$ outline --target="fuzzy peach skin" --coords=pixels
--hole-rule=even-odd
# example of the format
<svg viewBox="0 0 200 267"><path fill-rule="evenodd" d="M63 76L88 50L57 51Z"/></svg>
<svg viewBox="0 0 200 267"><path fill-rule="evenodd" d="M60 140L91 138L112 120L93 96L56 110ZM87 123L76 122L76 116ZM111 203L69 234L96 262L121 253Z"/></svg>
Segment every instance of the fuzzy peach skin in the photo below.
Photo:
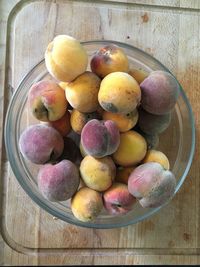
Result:
<svg viewBox="0 0 200 267"><path fill-rule="evenodd" d="M94 119L90 121L84 126L84 127L81 134L81 143L86 154L99 158L109 155L115 152L117 149L119 145L120 140L120 136L118 128L114 122L110 120L104 121L99 121L95 119Z"/></svg>
<svg viewBox="0 0 200 267"><path fill-rule="evenodd" d="M109 112L126 114L133 111L139 105L141 98L141 91L139 85L135 79L133 77L126 73L122 72L114 72L109 74L102 80L99 92L98 94L98 98L99 102L103 109Z"/></svg>
<svg viewBox="0 0 200 267"><path fill-rule="evenodd" d="M86 185L90 188L100 192L104 191L109 188L112 184L115 178L116 173L116 169L115 165L113 161L110 157L106 157L98 159L95 158L91 156L87 155L88 156L85 156L81 163L80 168L80 173L83 180Z"/></svg>
<svg viewBox="0 0 200 267"><path fill-rule="evenodd" d="M110 44L104 47L103 47L97 51L96 52L92 58L90 63L91 69L93 72L97 74L100 78L104 78L107 75L113 72L119 71L124 72L128 72L129 68L129 64L128 59L126 55L122 49L116 45L112 44Z"/></svg>
<svg viewBox="0 0 200 267"><path fill-rule="evenodd" d="M145 163L141 165L134 169L129 178L128 183L128 189L131 194L138 199L142 207L147 208L155 208L160 206L164 204L171 199L174 194L176 185L176 180L174 174L168 170L165 170L159 163L153 162L148 162L150 163Z"/></svg>
<svg viewBox="0 0 200 267"><path fill-rule="evenodd" d="M37 125L32 125L28 127L21 133L19 141L19 148L24 158L25 158L36 164L43 164L49 161L50 160L54 160L58 158L62 153L64 146L63 138L62 137L57 130L52 127L42 124L35 124Z"/></svg>
<svg viewBox="0 0 200 267"><path fill-rule="evenodd" d="M171 120L171 112L165 114L159 115L152 114L147 112L143 109L139 109L139 117L138 124L139 126L142 131L148 134L159 134L163 132L169 127Z"/></svg>
<svg viewBox="0 0 200 267"><path fill-rule="evenodd" d="M85 222L93 221L100 213L103 207L103 203L102 198L100 193L92 189L85 187L81 187L78 191L73 197L71 200L71 209L74 216L79 220Z"/></svg>
<svg viewBox="0 0 200 267"><path fill-rule="evenodd" d="M80 148L80 152L82 156L83 157L84 157L88 155L84 149L80 141L79 150Z"/></svg>
<svg viewBox="0 0 200 267"><path fill-rule="evenodd" d="M41 82L34 83L31 87L28 93L28 103L31 111L34 117L36 117L38 120L46 122L59 120L65 114L67 107L67 101L65 95L65 93L60 86L56 83L52 81L39 81Z"/></svg>
<svg viewBox="0 0 200 267"><path fill-rule="evenodd" d="M108 212L109 214L114 215L122 215L127 213L132 210L133 206L136 202L136 198L131 195L128 190L128 186L122 183L114 183L110 188L103 193L103 203L105 208Z"/></svg>
<svg viewBox="0 0 200 267"><path fill-rule="evenodd" d="M54 165L50 164L46 164L41 167L38 174L38 187L43 196L47 199L51 201L63 201L71 198L78 188L80 180L79 173L77 167L70 161L66 160L62 160L62 161Z"/></svg>
<svg viewBox="0 0 200 267"><path fill-rule="evenodd" d="M52 42L49 43L45 52L45 61L47 69L52 76L58 80L64 82L69 82L73 80L78 76L85 72L87 67L88 62L88 58L87 53L83 46L77 40L70 36L66 35L59 35L54 38Z"/></svg>
<svg viewBox="0 0 200 267"><path fill-rule="evenodd" d="M169 170L170 168L170 166L169 161L167 157L163 152L156 150L150 149L152 150L148 150L144 159L143 158L143 163L151 162L155 162L160 163L163 167L164 169Z"/></svg>
<svg viewBox="0 0 200 267"><path fill-rule="evenodd" d="M130 175L135 168L136 167L118 167L117 170L116 174L115 181L121 183L128 184L128 180Z"/></svg>
<svg viewBox="0 0 200 267"><path fill-rule="evenodd" d="M98 112L87 113L79 112L78 110L74 109L71 114L71 118L70 120L72 129L76 132L76 133L81 134L83 128L87 122L93 119L99 119L101 118Z"/></svg>
<svg viewBox="0 0 200 267"><path fill-rule="evenodd" d="M141 104L144 110L145 110L150 113L157 115L168 113L173 109L175 105L179 95L179 85L175 78L170 73L163 71L154 71L150 73L150 74L140 85L141 90L142 94Z"/></svg>
<svg viewBox="0 0 200 267"><path fill-rule="evenodd" d="M131 68L128 73L130 75L138 82L139 85L142 81L143 82L144 79L148 77L149 74L143 70L134 68Z"/></svg>
<svg viewBox="0 0 200 267"><path fill-rule="evenodd" d="M63 151L61 155L58 159L58 161L62 161L64 159L70 160L78 166L79 166L83 158L81 154L80 150L76 143L69 137L65 137L63 138L64 142L64 147Z"/></svg>
<svg viewBox="0 0 200 267"><path fill-rule="evenodd" d="M120 134L120 144L117 150L113 155L114 162L119 165L125 167L133 166L141 162L145 156L147 151L147 144L143 136L136 132L137 131L130 131Z"/></svg>
<svg viewBox="0 0 200 267"><path fill-rule="evenodd" d="M103 113L103 120L110 120L114 121L119 129L120 132L125 132L129 130L135 126L138 120L138 112L136 108L135 110L127 114L121 114L113 113L105 111Z"/></svg>
<svg viewBox="0 0 200 267"><path fill-rule="evenodd" d="M71 116L69 111L67 110L63 116L58 120L57 121L49 122L49 125L55 128L63 137L67 136L70 131L71 131L70 116Z"/></svg>
<svg viewBox="0 0 200 267"><path fill-rule="evenodd" d="M71 82L66 85L65 90L66 97L68 101L73 108L79 110L77 111L88 113L96 111L99 106L98 99L98 94L101 80L100 79L97 75L91 72L87 71L86 71Z"/></svg>

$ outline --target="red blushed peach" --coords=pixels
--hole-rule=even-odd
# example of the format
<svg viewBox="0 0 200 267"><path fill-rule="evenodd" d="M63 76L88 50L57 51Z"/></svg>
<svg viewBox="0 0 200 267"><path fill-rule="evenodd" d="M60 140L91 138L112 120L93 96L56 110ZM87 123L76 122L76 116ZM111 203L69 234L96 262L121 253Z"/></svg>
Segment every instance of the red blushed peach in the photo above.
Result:
<svg viewBox="0 0 200 267"><path fill-rule="evenodd" d="M78 188L80 179L79 177L79 173L77 168L72 162L67 160L64 160L54 165L50 164L46 164L41 167L38 174L38 185L39 189L44 197L49 200L52 201L63 201L71 198Z"/></svg>
<svg viewBox="0 0 200 267"><path fill-rule="evenodd" d="M81 143L85 152L89 155L100 158L113 153L116 151L119 145L120 140L120 136L118 128L114 122L109 120L105 121L99 121L95 119L94 119L90 121L84 126L84 127L81 134Z"/></svg>
<svg viewBox="0 0 200 267"><path fill-rule="evenodd" d="M92 189L86 187L82 187L76 193L71 200L71 209L74 216L79 220L85 222L93 221L100 213L103 207L103 205L102 198L100 193Z"/></svg>
<svg viewBox="0 0 200 267"><path fill-rule="evenodd" d="M63 136L67 136L71 129L70 118L70 112L67 110L63 117L62 117L58 120L57 121L49 122L49 125L53 127Z"/></svg>
<svg viewBox="0 0 200 267"><path fill-rule="evenodd" d="M136 80L131 76L128 74L124 72L114 72L109 74L103 79L101 83L100 88L98 95L98 100L103 109L109 112L116 113L126 114L135 110L138 105L139 105L141 98L141 92L140 87Z"/></svg>
<svg viewBox="0 0 200 267"><path fill-rule="evenodd" d="M114 215L121 215L125 214L131 210L136 201L136 198L134 197L129 193L127 185L120 183L114 183L110 188L103 193L103 201L105 209L107 210L109 214Z"/></svg>
<svg viewBox="0 0 200 267"><path fill-rule="evenodd" d="M91 66L92 71L97 74L101 79L110 73L119 71L124 72L128 72L129 68L128 58L122 49L115 45L111 44L104 47L103 47L95 53L91 60L90 66Z"/></svg>
<svg viewBox="0 0 200 267"><path fill-rule="evenodd" d="M87 53L83 46L77 40L70 36L66 35L59 35L54 38L52 42L50 42L45 52L45 61L47 69L52 76L58 80L65 82L69 82L73 80L78 76L85 72L87 67L88 59Z"/></svg>
<svg viewBox="0 0 200 267"><path fill-rule="evenodd" d="M49 161L50 160L54 160L58 158L62 153L64 146L63 138L62 137L57 130L52 127L42 124L35 124L37 125L32 125L28 127L24 130L20 136L19 143L19 147L20 151L25 158L36 164L43 164Z"/></svg>
<svg viewBox="0 0 200 267"><path fill-rule="evenodd" d="M174 107L178 98L179 92L179 85L175 78L170 73L163 71L153 71L140 85L141 90L142 94L141 103L143 109L150 113L157 115L161 115L167 113L169 113Z"/></svg>
<svg viewBox="0 0 200 267"><path fill-rule="evenodd" d="M60 88L58 84L52 81L40 81L40 82L33 84L29 91L28 96L28 102L33 115L35 117L39 120L42 121L46 122L59 120L65 114L67 106L67 101L65 95L65 93L62 88Z"/></svg>
<svg viewBox="0 0 200 267"><path fill-rule="evenodd" d="M141 165L134 169L129 178L128 183L128 189L131 194L135 197L139 199L140 204L145 208L149 208L158 207L164 204L171 199L175 191L176 184L176 180L174 174L168 170L164 169L161 164L154 162L148 162L150 163L145 163Z"/></svg>

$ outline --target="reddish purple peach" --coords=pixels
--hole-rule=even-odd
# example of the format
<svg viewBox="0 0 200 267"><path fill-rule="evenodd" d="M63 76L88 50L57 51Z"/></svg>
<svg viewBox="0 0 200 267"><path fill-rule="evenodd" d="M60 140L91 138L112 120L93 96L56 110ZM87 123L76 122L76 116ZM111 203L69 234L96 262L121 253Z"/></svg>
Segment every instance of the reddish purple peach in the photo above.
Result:
<svg viewBox="0 0 200 267"><path fill-rule="evenodd" d="M49 161L50 160L54 160L58 158L62 153L64 146L63 138L62 137L57 130L50 126L48 126L44 124L35 124L37 125L32 125L26 128L22 133L19 140L19 147L20 151L25 158L36 164L43 164Z"/></svg>
<svg viewBox="0 0 200 267"><path fill-rule="evenodd" d="M176 184L176 180L174 174L170 171L164 169L159 163L153 162L145 163L141 165L134 169L129 178L128 183L128 189L131 194L135 197L139 199L140 204L145 208L153 208L158 207L164 204L171 199L175 191Z"/></svg>
<svg viewBox="0 0 200 267"><path fill-rule="evenodd" d="M50 164L46 164L42 166L38 174L38 187L42 194L45 198L51 201L63 201L71 198L77 190L80 182L79 173L77 168L72 162L67 160L64 160L54 165Z"/></svg>
<svg viewBox="0 0 200 267"><path fill-rule="evenodd" d="M142 95L141 102L142 107L148 112L157 115L166 114L164 113L169 113L174 107L178 98L179 92L179 84L174 77L170 73L163 71L153 71L140 85Z"/></svg>
<svg viewBox="0 0 200 267"><path fill-rule="evenodd" d="M152 113L147 112L143 109L140 109L139 112L139 119L138 123L140 128L144 133L149 134L159 134L165 131L169 125L171 120L171 113L168 113L160 115L150 114Z"/></svg>
<svg viewBox="0 0 200 267"><path fill-rule="evenodd" d="M114 122L110 120L104 121L99 121L95 119L89 121L84 127L81 134L81 143L85 152L89 155L99 158L109 155L115 152L117 149L119 145L120 139L119 129L118 128Z"/></svg>

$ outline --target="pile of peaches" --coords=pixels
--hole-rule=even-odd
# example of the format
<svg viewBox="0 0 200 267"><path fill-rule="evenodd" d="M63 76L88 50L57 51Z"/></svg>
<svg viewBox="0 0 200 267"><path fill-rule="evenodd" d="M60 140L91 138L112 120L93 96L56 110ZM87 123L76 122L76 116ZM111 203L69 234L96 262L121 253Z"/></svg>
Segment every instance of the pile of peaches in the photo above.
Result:
<svg viewBox="0 0 200 267"><path fill-rule="evenodd" d="M168 128L171 118L171 112L175 105L179 94L179 85L174 77L170 73L162 71L154 71L150 73L137 69L131 68L128 58L124 51L116 45L109 44L95 52L89 63L87 52L79 41L67 35L57 35L48 46L45 53L45 59L46 67L52 78L34 83L28 91L28 107L32 115L39 120L37 124L30 125L21 133L19 141L19 148L22 155L25 159L40 165L37 178L39 190L44 197L50 201L65 201L71 199L71 209L74 216L79 220L85 222L94 220L103 210L112 215L122 215L132 210L137 201L145 208L151 208L161 206L172 198L176 185L175 175L170 170L170 165L167 156L161 151L155 150L159 140L158 135Z"/></svg>

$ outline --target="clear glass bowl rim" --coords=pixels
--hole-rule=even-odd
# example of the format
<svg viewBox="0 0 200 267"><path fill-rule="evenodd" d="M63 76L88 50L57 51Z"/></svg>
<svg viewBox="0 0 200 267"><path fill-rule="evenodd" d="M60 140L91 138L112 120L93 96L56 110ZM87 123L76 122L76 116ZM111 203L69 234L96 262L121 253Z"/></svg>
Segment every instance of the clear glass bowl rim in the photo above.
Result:
<svg viewBox="0 0 200 267"><path fill-rule="evenodd" d="M58 218L69 223L79 226L88 228L105 229L115 228L122 227L137 223L144 220L148 218L160 210L164 206L167 204L167 203L157 208L155 208L146 213L137 220L133 219L133 220L126 223L112 224L112 223L104 225L96 223L84 223L80 221L75 222L69 218L67 218L61 214L58 215L55 211L51 209L36 195L31 191L29 187L26 183L18 173L18 169L14 161L13 155L11 150L9 146L9 141L7 137L7 134L11 126L11 110L14 102L17 96L19 89L22 87L26 80L43 61L44 63L44 59L43 59L38 63L24 76L19 84L13 94L10 102L8 106L6 115L5 120L4 133L4 137L6 152L13 172L17 180L24 190L34 202L49 213ZM185 170L182 176L177 184L176 189L174 195L176 194L182 185L188 173L192 163L194 155L195 149L195 125L193 113L191 106L187 97L182 87L178 81L177 82L179 83L180 93L186 105L189 112L190 123L192 134L192 143L189 155L189 159L186 166ZM149 54L138 48L128 44L116 41L110 40L91 40L81 42L82 45L89 45L102 44L104 45L112 43L122 47L137 51L144 56L148 58L158 64L166 71L172 74L175 78L177 80L175 76L170 72L168 68L164 66L161 62Z"/></svg>

